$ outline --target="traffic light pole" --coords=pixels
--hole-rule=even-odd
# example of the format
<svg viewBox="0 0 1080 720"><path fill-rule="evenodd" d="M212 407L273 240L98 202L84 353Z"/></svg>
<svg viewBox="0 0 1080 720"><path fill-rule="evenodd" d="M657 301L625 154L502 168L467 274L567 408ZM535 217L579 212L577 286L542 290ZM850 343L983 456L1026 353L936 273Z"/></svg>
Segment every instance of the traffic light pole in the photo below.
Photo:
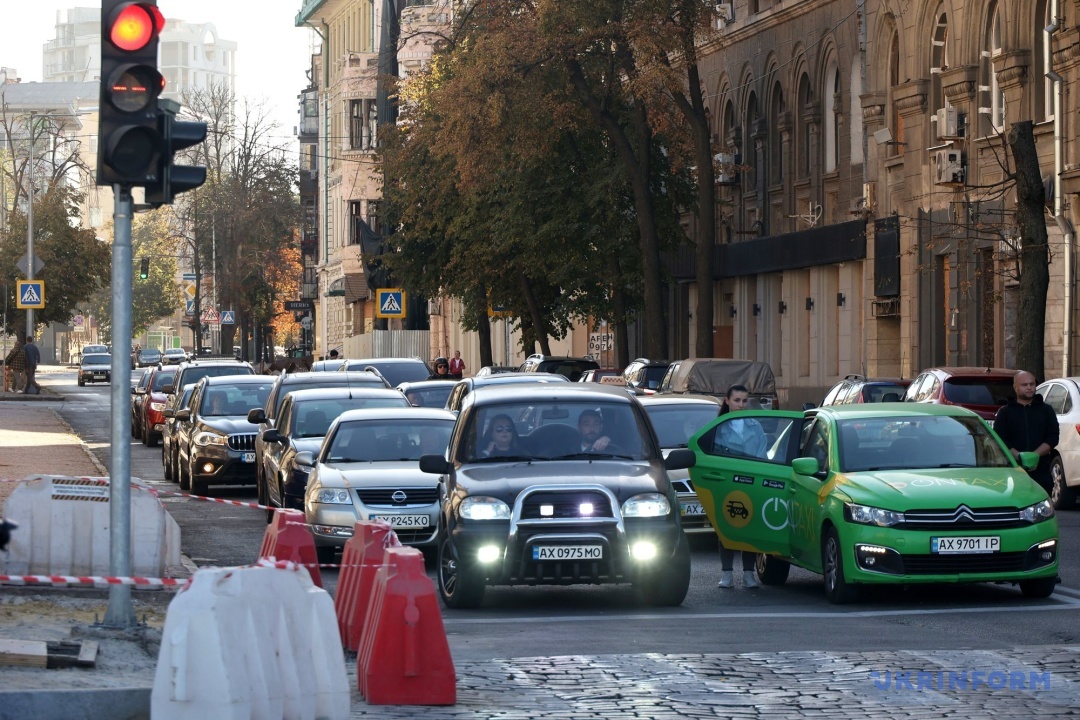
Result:
<svg viewBox="0 0 1080 720"><path fill-rule="evenodd" d="M131 550L130 415L128 408L130 402L132 307L132 228L133 202L130 186L114 184L114 235L111 278L112 348L110 395L111 400L110 453L110 574L115 577L130 577L132 573ZM109 603L102 626L121 629L137 626L137 620L133 609L130 585L110 585Z"/></svg>

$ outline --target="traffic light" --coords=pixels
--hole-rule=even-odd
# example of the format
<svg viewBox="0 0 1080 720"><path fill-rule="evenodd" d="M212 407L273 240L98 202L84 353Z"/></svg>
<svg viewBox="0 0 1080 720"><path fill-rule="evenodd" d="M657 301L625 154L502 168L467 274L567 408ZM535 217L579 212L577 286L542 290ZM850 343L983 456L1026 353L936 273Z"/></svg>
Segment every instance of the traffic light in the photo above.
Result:
<svg viewBox="0 0 1080 720"><path fill-rule="evenodd" d="M101 23L101 71L98 142L97 185L119 184L144 186L156 179L163 142L159 130L157 99L164 87L164 81L157 67L158 39L165 22L155 0L102 0Z"/></svg>
<svg viewBox="0 0 1080 720"><path fill-rule="evenodd" d="M206 181L206 167L176 164L174 156L176 152L203 142L207 135L207 124L203 122L185 121L176 121L176 115L181 107L177 102L162 98L158 103L158 130L163 141L156 181L146 184L145 203L154 207L172 203L175 195L201 186Z"/></svg>
<svg viewBox="0 0 1080 720"><path fill-rule="evenodd" d="M140 279L144 280L148 279L149 271L149 258L145 257L141 259L140 275Z"/></svg>

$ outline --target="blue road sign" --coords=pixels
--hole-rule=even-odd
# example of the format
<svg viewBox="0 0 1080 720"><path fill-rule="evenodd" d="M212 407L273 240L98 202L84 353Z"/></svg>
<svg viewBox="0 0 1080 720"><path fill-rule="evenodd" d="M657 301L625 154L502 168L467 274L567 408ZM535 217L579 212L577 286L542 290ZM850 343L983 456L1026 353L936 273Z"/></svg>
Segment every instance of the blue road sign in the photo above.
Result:
<svg viewBox="0 0 1080 720"><path fill-rule="evenodd" d="M226 310L221 312L220 319L220 324L235 324L235 312L230 310Z"/></svg>
<svg viewBox="0 0 1080 720"><path fill-rule="evenodd" d="M43 280L17 281L17 308L22 309L44 309L45 305L45 289Z"/></svg>
<svg viewBox="0 0 1080 720"><path fill-rule="evenodd" d="M390 289L381 289L377 290L377 296L376 317L380 318L397 319L403 319L407 316L405 311L406 293L399 288L394 288Z"/></svg>
<svg viewBox="0 0 1080 720"><path fill-rule="evenodd" d="M194 300L187 300L185 304L186 305L185 314L190 315L194 315L194 308L195 304Z"/></svg>

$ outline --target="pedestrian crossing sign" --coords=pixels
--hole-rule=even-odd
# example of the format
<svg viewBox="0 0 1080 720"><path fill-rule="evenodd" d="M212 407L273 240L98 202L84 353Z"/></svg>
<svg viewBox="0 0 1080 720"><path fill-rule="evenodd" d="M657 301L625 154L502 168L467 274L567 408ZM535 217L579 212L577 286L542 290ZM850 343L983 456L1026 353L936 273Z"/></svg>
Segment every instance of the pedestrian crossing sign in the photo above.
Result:
<svg viewBox="0 0 1080 720"><path fill-rule="evenodd" d="M376 318L404 319L406 316L405 308L406 296L405 292L399 288L394 288L390 289L381 289L377 290L377 296Z"/></svg>
<svg viewBox="0 0 1080 720"><path fill-rule="evenodd" d="M40 280L17 281L17 309L44 309L45 305L45 294L44 281Z"/></svg>

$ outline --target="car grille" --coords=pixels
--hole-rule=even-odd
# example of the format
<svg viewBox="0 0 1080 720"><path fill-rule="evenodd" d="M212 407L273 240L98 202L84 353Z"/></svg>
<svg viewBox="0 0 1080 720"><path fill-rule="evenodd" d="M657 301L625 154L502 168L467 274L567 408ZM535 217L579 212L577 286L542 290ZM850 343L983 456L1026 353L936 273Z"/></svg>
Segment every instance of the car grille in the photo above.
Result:
<svg viewBox="0 0 1080 720"><path fill-rule="evenodd" d="M671 483L677 493L685 493L694 492L693 483L688 479L683 479L679 480L676 480Z"/></svg>
<svg viewBox="0 0 1080 720"><path fill-rule="evenodd" d="M956 555L903 555L904 573L914 575L955 574L972 573L1021 572L1024 568L1026 552L1005 552L1003 553Z"/></svg>
<svg viewBox="0 0 1080 720"><path fill-rule="evenodd" d="M613 518L614 514L608 497L602 493L593 491L576 491L574 492L539 492L530 494L522 504L520 519L575 519L584 517L589 518ZM592 504L592 512L584 515L580 509L582 504ZM541 514L541 506L552 505L553 514Z"/></svg>
<svg viewBox="0 0 1080 720"><path fill-rule="evenodd" d="M515 584L578 584L589 583L596 584L612 582L619 580L614 564L610 561L553 561L537 562L523 559L510 583Z"/></svg>
<svg viewBox="0 0 1080 720"><path fill-rule="evenodd" d="M228 441L228 445L231 450L240 451L254 451L255 445L256 434L237 434L235 435L230 435Z"/></svg>
<svg viewBox="0 0 1080 720"><path fill-rule="evenodd" d="M902 528L910 530L925 530L1002 529L1027 526L1031 524L1021 520L1017 508L1002 508L972 509L962 505L954 509L926 510L909 511L904 513L904 521Z"/></svg>
<svg viewBox="0 0 1080 720"><path fill-rule="evenodd" d="M438 488L411 488L407 489L395 488L369 489L357 489L357 496L364 505L371 506L402 507L412 505L429 505L438 502ZM399 500L394 498L395 493L402 493L405 497Z"/></svg>
<svg viewBox="0 0 1080 720"><path fill-rule="evenodd" d="M437 529L431 527L419 528L407 528L395 527L394 532L400 542L406 544L412 544L424 542L430 540Z"/></svg>

